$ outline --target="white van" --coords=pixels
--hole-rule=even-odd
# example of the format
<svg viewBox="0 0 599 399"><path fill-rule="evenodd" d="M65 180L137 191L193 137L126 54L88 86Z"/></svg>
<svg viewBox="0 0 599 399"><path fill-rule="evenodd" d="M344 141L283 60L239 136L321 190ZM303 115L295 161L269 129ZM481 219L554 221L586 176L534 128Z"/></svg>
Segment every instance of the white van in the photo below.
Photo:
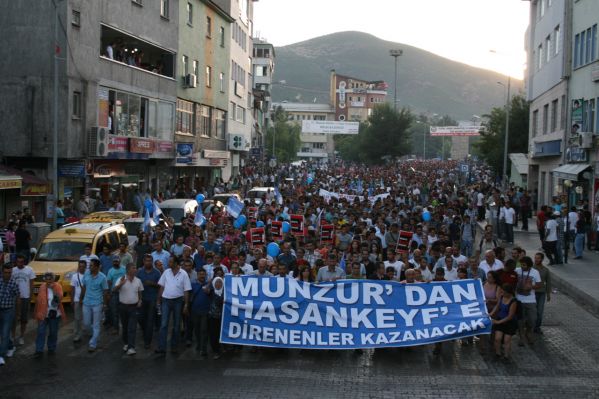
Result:
<svg viewBox="0 0 599 399"><path fill-rule="evenodd" d="M194 213L196 208L199 205L195 199L170 199L164 201L159 204L159 206L163 213L165 217L171 217L174 219L175 225L181 225L181 219L189 214Z"/></svg>
<svg viewBox="0 0 599 399"><path fill-rule="evenodd" d="M275 187L255 187L248 191L248 192L245 199L243 200L249 200L250 204L261 205L262 203L262 199L267 193L272 192L274 196Z"/></svg>

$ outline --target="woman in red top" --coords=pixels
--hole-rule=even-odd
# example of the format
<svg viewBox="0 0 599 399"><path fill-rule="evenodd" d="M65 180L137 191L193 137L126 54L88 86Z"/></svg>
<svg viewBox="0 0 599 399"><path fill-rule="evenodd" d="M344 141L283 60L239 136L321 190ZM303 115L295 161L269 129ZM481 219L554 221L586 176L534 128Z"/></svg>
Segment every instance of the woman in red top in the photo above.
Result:
<svg viewBox="0 0 599 399"><path fill-rule="evenodd" d="M55 282L55 278L54 274L50 272L46 272L43 278L43 282L39 288L39 292L36 300L34 312L34 318L38 321L38 325L36 343L36 350L34 357L39 358L42 354L45 346L47 345L49 355L54 355L56 350L59 322L66 319L66 314L62 305L63 293L61 285Z"/></svg>

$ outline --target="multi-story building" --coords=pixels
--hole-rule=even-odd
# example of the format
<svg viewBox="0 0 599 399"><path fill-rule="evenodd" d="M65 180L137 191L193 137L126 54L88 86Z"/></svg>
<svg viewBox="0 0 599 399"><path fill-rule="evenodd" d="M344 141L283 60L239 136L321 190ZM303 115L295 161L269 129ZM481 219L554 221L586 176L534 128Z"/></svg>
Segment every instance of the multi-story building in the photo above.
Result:
<svg viewBox="0 0 599 399"><path fill-rule="evenodd" d="M229 102L230 35L233 18L212 0L188 0L179 2L179 44L177 74L177 112L175 133L177 154L175 161L175 175L182 186L188 191L192 188L199 189L213 183L219 178L228 178L231 174L230 152L227 147L227 114Z"/></svg>
<svg viewBox="0 0 599 399"><path fill-rule="evenodd" d="M330 83L330 100L335 112L335 121L366 121L371 114L374 107L386 101L387 89L388 85L383 81L368 81L337 74L335 70L331 70Z"/></svg>
<svg viewBox="0 0 599 399"><path fill-rule="evenodd" d="M526 92L530 105L529 150L530 169L528 179L528 187L534 198L538 198L538 205L550 204L552 197L558 193L556 186L558 182L554 172L563 162L563 157L567 144L563 139L567 130L568 80L570 73L570 53L569 38L570 26L568 0L537 0L530 3L530 21L525 42L528 55L526 81Z"/></svg>
<svg viewBox="0 0 599 399"><path fill-rule="evenodd" d="M227 138L228 148L231 153L231 176L239 174L239 168L243 166L249 152L253 123L253 97L252 90L253 86L252 63L253 47L252 43L253 31L253 2L258 0L212 0L235 19L231 26L230 45L229 100L229 117L227 129ZM222 176L226 181L229 176Z"/></svg>
<svg viewBox="0 0 599 399"><path fill-rule="evenodd" d="M303 121L335 121L335 109L329 104L307 103L298 103L282 102L282 103L272 103L272 112L280 106L284 109L288 116L288 120L290 124L296 124L301 127ZM298 158L306 160L312 160L325 161L329 159L333 159L335 150L333 138L333 135L321 133L301 133L300 136L301 143L299 152L297 154Z"/></svg>
<svg viewBox="0 0 599 399"><path fill-rule="evenodd" d="M264 154L264 148L266 133L270 124L271 94L271 88L275 64L275 50L273 45L262 39L254 38L253 43L253 69L254 85L253 89L254 105L253 111L254 121L254 125L252 131L250 152L254 157L259 158Z"/></svg>
<svg viewBox="0 0 599 399"><path fill-rule="evenodd" d="M569 46L572 50L571 57L571 74L569 84L569 95L568 114L570 118L566 135L570 144L566 149L564 170L556 172L560 184L568 180L567 185L571 186L569 204L579 204L583 201L588 201L592 211L599 202L599 147L597 143L597 136L599 132L599 115L597 108L599 101L599 50L598 45L599 1L570 1L572 22L571 34Z"/></svg>
<svg viewBox="0 0 599 399"><path fill-rule="evenodd" d="M179 10L177 1L105 0L82 2L58 0L38 2L23 1L8 2L2 7L3 19L0 31L3 42L0 67L0 113L4 128L0 132L0 155L4 165L11 166L7 173L22 177L22 190L0 190L0 220L5 219L8 213L22 207L25 198L39 221L45 219L46 196L57 173L59 187L58 196L76 199L85 193L105 199L121 197L130 208L135 189L159 191L165 188L168 167L174 158L175 107L177 96L176 66ZM58 108L58 169L53 168L53 108ZM57 92L54 98L54 74L58 77ZM56 7L58 22L54 17Z"/></svg>

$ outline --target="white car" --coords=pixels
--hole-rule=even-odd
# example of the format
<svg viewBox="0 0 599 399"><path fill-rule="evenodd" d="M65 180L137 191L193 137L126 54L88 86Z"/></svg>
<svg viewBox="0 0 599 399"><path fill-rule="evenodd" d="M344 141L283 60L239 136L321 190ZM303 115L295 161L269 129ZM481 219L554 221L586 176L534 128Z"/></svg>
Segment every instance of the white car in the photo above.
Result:
<svg viewBox="0 0 599 399"><path fill-rule="evenodd" d="M175 225L181 225L181 219L190 213L194 213L196 208L199 205L195 199L169 199L158 204L163 213L163 217L171 217L174 219Z"/></svg>
<svg viewBox="0 0 599 399"><path fill-rule="evenodd" d="M138 239L138 235L143 229L144 218L140 217L125 219L123 223L127 231L129 248L133 248Z"/></svg>
<svg viewBox="0 0 599 399"><path fill-rule="evenodd" d="M261 205L263 196L271 192L274 194L275 187L255 187L248 191L248 192L245 199L243 200L249 200L250 204Z"/></svg>

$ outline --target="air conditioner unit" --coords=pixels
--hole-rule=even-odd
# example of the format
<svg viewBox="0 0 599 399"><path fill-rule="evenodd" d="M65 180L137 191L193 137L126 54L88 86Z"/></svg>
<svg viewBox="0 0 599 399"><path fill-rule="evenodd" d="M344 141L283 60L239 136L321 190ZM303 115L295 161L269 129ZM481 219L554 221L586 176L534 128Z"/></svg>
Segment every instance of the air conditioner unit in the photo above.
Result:
<svg viewBox="0 0 599 399"><path fill-rule="evenodd" d="M197 86L197 76L194 74L189 74L185 75L185 86L188 88L196 88Z"/></svg>
<svg viewBox="0 0 599 399"><path fill-rule="evenodd" d="M579 135L579 147L582 148L588 149L592 148L593 144L593 133L591 132L580 132Z"/></svg>
<svg viewBox="0 0 599 399"><path fill-rule="evenodd" d="M108 144L109 142L108 129L101 127L92 127L89 134L88 139L88 156L104 157L108 155Z"/></svg>

